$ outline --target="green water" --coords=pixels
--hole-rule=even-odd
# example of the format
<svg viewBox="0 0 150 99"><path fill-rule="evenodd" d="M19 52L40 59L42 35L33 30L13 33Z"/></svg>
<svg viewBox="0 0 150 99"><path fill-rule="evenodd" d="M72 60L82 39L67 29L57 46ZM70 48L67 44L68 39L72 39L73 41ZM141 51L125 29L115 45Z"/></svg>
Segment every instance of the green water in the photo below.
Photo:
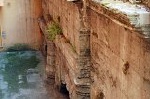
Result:
<svg viewBox="0 0 150 99"><path fill-rule="evenodd" d="M36 66L40 63L40 59L37 57L38 55L36 51L24 51L20 52L4 52L0 53L0 99L12 99L13 95L19 93L20 91L20 89L25 89L29 88L29 83L27 81L27 76L26 78L27 72L27 70L33 68L31 69L38 67ZM25 99L27 98L23 98L21 99ZM15 97L14 99L16 99Z"/></svg>

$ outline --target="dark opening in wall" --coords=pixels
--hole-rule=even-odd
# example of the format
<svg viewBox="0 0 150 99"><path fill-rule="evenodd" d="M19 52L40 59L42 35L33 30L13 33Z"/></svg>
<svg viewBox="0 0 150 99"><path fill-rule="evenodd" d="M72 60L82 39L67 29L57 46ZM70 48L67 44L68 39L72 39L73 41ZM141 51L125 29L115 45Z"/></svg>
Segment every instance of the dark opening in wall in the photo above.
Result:
<svg viewBox="0 0 150 99"><path fill-rule="evenodd" d="M58 15L57 20L60 24L60 16L59 17Z"/></svg>
<svg viewBox="0 0 150 99"><path fill-rule="evenodd" d="M97 97L97 99L104 99L104 93L102 92L100 92Z"/></svg>
<svg viewBox="0 0 150 99"><path fill-rule="evenodd" d="M45 50L47 53L47 45L45 45Z"/></svg>
<svg viewBox="0 0 150 99"><path fill-rule="evenodd" d="M61 83L60 88L60 92L65 95L69 97L69 92L66 87L66 84Z"/></svg>
<svg viewBox="0 0 150 99"><path fill-rule="evenodd" d="M123 67L123 73L126 75L128 72L129 66L129 62L126 62Z"/></svg>

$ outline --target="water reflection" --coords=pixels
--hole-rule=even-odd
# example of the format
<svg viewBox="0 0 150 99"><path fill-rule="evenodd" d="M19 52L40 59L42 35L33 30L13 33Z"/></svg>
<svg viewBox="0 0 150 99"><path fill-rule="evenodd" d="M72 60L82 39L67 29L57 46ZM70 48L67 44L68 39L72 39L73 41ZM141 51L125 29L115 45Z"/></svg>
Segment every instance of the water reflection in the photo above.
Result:
<svg viewBox="0 0 150 99"><path fill-rule="evenodd" d="M28 69L35 68L39 62L39 60L36 55L36 52L30 51L26 52L26 51L22 52L6 52L0 53L0 99L12 99L12 96L21 91L21 89L27 89L29 87L26 76L27 72ZM19 99L27 99L26 98L22 96L23 97ZM20 98L18 96L18 99Z"/></svg>

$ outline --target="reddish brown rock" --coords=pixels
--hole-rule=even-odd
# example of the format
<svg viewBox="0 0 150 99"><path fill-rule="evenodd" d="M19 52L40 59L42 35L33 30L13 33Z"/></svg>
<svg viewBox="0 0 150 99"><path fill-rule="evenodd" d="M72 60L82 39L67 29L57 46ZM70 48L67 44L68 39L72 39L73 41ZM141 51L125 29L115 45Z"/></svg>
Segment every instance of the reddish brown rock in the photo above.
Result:
<svg viewBox="0 0 150 99"><path fill-rule="evenodd" d="M149 99L150 97L148 93L150 90L150 69L149 65L150 65L149 59L150 55L150 47L149 40L144 38L144 36L130 24L129 20L126 16L121 13L115 13L105 8L101 5L88 0L72 2L68 2L65 0L43 0L44 12L44 17L46 21L47 15L50 15L55 22L59 23L63 31L62 35L56 37L55 41L51 42L47 42L47 67L49 74L55 75L55 83L58 87L62 84L66 84L66 87L69 92L69 95L71 99L128 99ZM144 3L147 2L143 0Z"/></svg>

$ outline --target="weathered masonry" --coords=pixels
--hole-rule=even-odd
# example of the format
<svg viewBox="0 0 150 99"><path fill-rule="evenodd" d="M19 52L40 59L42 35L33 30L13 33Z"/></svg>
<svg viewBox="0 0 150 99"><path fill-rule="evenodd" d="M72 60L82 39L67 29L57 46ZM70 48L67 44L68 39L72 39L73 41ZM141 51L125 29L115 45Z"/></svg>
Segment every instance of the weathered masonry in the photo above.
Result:
<svg viewBox="0 0 150 99"><path fill-rule="evenodd" d="M150 99L150 41L150 11L149 13L150 2L146 0L132 0L121 2L123 1L99 0L46 0L42 0L43 13L43 17L39 18L39 22L43 35L44 41L43 46L43 50L48 53L44 53L47 55L47 74L49 78L54 78L56 85L60 86L62 84L66 85L67 90L69 91L69 95L71 99ZM55 40L49 41L47 38L47 26L53 21L59 24L62 30L63 34L56 36Z"/></svg>
<svg viewBox="0 0 150 99"><path fill-rule="evenodd" d="M42 12L42 6L41 6L42 1L40 0L0 0L0 47L6 47L14 45L12 44L20 43L24 43L28 44L34 48L39 49L41 44L41 34L39 26L37 20L37 18L41 16Z"/></svg>

